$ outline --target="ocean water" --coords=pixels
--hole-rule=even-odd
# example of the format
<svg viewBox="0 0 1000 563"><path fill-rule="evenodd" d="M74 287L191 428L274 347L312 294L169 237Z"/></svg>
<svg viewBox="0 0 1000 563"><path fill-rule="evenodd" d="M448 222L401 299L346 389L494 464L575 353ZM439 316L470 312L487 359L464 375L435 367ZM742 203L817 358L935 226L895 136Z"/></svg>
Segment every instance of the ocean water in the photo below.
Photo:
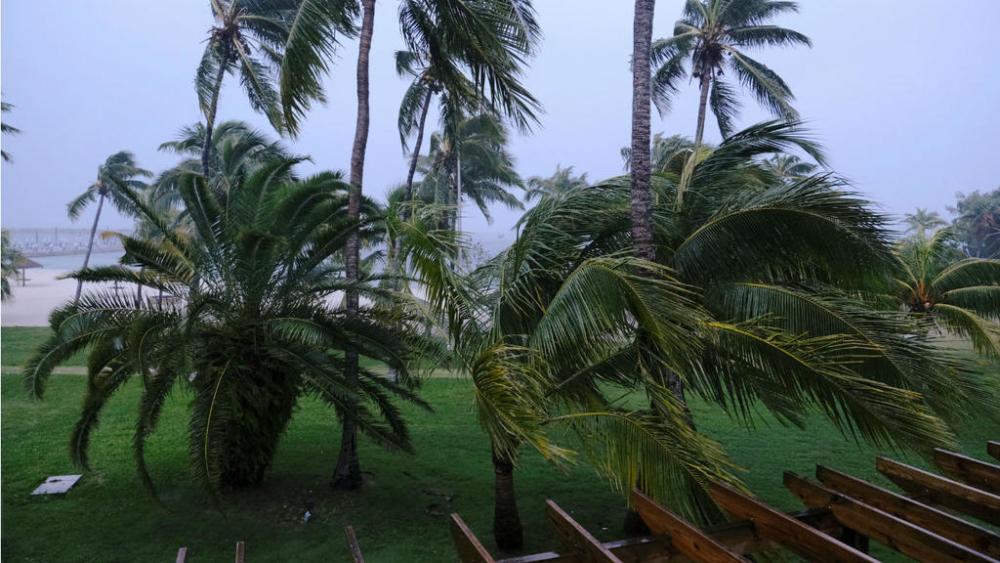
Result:
<svg viewBox="0 0 1000 563"><path fill-rule="evenodd" d="M84 255L66 255L64 256L54 256L34 257L33 260L41 264L45 268L56 270L66 270L70 271L79 269L83 266ZM105 253L95 253L91 255L90 266L104 266L117 264L122 255L122 252L109 252Z"/></svg>

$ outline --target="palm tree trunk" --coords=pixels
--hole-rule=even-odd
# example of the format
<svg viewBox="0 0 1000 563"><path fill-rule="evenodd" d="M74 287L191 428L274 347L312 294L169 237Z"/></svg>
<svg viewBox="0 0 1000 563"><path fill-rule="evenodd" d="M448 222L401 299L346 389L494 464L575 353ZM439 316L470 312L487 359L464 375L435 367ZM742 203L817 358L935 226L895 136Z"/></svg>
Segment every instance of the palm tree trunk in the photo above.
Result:
<svg viewBox="0 0 1000 563"><path fill-rule="evenodd" d="M495 476L494 539L499 549L506 551L512 551L520 549L523 545L523 531L517 507L513 475L514 468L513 463L494 452L492 458Z"/></svg>
<svg viewBox="0 0 1000 563"><path fill-rule="evenodd" d="M460 232L462 204L462 176L461 155L460 148L456 145L456 199L452 229L456 233L456 240ZM456 244L456 264L460 269L461 265L461 244Z"/></svg>
<svg viewBox="0 0 1000 563"><path fill-rule="evenodd" d="M430 104L432 100L433 91L428 88L422 109L418 129L418 133L415 142L414 149L412 153L406 182L405 197L405 202L410 202L413 198L413 181L418 163L425 127L426 120Z"/></svg>
<svg viewBox="0 0 1000 563"><path fill-rule="evenodd" d="M357 114L356 129L352 152L350 177L351 189L348 201L348 221L357 221L360 215L360 202L365 158L370 122L369 97L369 61L373 31L375 0L362 0L363 12L357 66ZM347 408L344 414L340 452L332 478L332 487L350 491L363 485L357 448L357 413L355 399L349 399ZM345 247L345 272L348 282L357 282L359 278L359 241L356 229L348 237ZM348 386L356 387L358 380L358 351L349 345L345 351L345 376ZM358 315L359 297L357 291L349 290L346 294L346 311L349 318Z"/></svg>
<svg viewBox="0 0 1000 563"><path fill-rule="evenodd" d="M141 308L142 302L142 292L143 286L141 283L137 283L136 304L137 309ZM140 270L140 276L144 271L143 267Z"/></svg>
<svg viewBox="0 0 1000 563"><path fill-rule="evenodd" d="M206 115L206 123L204 143L201 159L203 176L207 179L209 178L209 164L211 156L213 131L219 97L221 92L221 87L226 67L226 64L220 64L216 77L214 90L210 106Z"/></svg>
<svg viewBox="0 0 1000 563"><path fill-rule="evenodd" d="M702 144L706 117L707 103L711 80L710 75L706 72L702 72L700 76L700 93L699 108L694 146L692 151L685 163L678 186L676 194L676 208L680 210L683 203L683 196L690 182Z"/></svg>
<svg viewBox="0 0 1000 563"><path fill-rule="evenodd" d="M636 256L646 259L653 259L655 255L653 243L652 216L652 200L650 186L650 78L652 23L655 5L655 0L635 0L632 67L633 73L632 125L631 142L631 233Z"/></svg>
<svg viewBox="0 0 1000 563"><path fill-rule="evenodd" d="M87 269L89 262L91 256L97 229L103 206L105 195L102 190L99 197L98 205L90 233L90 236L87 250L82 268ZM82 280L78 280L77 286L74 299L74 303L78 303L82 290Z"/></svg>

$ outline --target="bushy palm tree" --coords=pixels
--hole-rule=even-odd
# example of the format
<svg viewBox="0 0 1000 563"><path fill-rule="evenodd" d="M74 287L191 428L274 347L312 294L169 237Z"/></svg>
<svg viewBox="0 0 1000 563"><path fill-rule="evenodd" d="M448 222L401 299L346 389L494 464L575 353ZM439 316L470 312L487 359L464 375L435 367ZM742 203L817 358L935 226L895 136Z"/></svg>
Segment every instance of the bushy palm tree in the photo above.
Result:
<svg viewBox="0 0 1000 563"><path fill-rule="evenodd" d="M979 353L1000 358L1000 260L969 257L959 250L951 229L941 229L929 237L920 236L900 242L899 255L901 272L898 281L900 291L899 296L905 308L923 320L934 325L942 332L958 335L969 340Z"/></svg>
<svg viewBox="0 0 1000 563"><path fill-rule="evenodd" d="M947 225L947 222L943 220L937 212L929 212L923 208L917 208L914 213L909 213L905 215L903 221L907 228L905 233L922 239L926 238L928 231L932 232Z"/></svg>
<svg viewBox="0 0 1000 563"><path fill-rule="evenodd" d="M567 455L554 440L558 427L580 433L583 453L625 493L636 485L691 518L710 520L718 513L703 490L709 480L737 481L721 446L700 433L672 383L731 414L736 421L752 428L759 408L783 423L803 426L806 413L819 409L843 432L872 442L927 452L931 446L954 441L947 422L967 411L956 405L994 398L962 368L956 356L922 335L909 317L883 307L875 294L886 287L893 260L886 221L833 177L821 174L790 185L760 172L757 158L807 144L795 125L764 124L730 137L694 169L688 204L679 211L673 204L678 174L654 175L654 259L635 258L630 235L630 179L617 178L542 201L522 218L516 243L488 264L464 278L447 270L444 260L415 260L431 301L448 321L453 345L475 385L478 418L492 440L497 492L495 533L502 548L516 545L519 537L512 474L521 445L529 445L555 461ZM621 403L622 392L637 393L643 398Z"/></svg>
<svg viewBox="0 0 1000 563"><path fill-rule="evenodd" d="M574 175L572 165L565 168L557 165L556 170L552 175L546 178L535 176L528 179L526 192L524 197L527 202L544 197L558 195L572 190L584 188L588 186L587 174Z"/></svg>
<svg viewBox="0 0 1000 563"><path fill-rule="evenodd" d="M88 384L83 409L71 440L72 459L86 467L89 439L107 400L133 377L142 378L142 390L134 446L142 482L151 487L143 453L147 437L154 431L167 396L175 387L186 387L192 395L189 430L192 472L212 488L258 485L271 462L279 440L301 395L314 395L343 415L350 411L358 428L386 447L406 451L411 449L407 430L394 399L420 402L410 391L362 368L356 381L348 382L342 350L348 347L406 373L424 347L418 335L397 330L398 310L372 304L349 315L329 300L349 289L385 301L392 296L366 282L345 280L342 253L349 232L360 230L366 239L378 233L371 202L365 202L361 222L346 217L347 185L335 173L322 173L299 182L283 181L281 171L294 165L295 160L276 160L241 181L224 205L216 199L202 176L191 173L180 179L180 193L195 230L188 237L171 229L168 218L147 206L134 191L122 188L120 195L159 232L156 239L121 236L125 252L122 265L79 270L73 276L82 282L128 282L162 290L170 300L136 302L105 291L95 291L54 311L50 319L53 336L38 349L25 368L25 381L33 396L41 396L54 366L84 349L88 354Z"/></svg>
<svg viewBox="0 0 1000 563"><path fill-rule="evenodd" d="M264 113L277 131L294 135L298 132L299 122L313 100L324 100L320 82L327 69L327 59L333 54L337 32L353 33L352 18L357 9L355 1L333 2L325 0L209 0L215 24L210 29L204 52L196 73L195 84L201 110L205 116L204 137L212 139L223 80L227 73L238 75L251 107L256 111ZM203 143L201 159L203 175L208 176L213 142Z"/></svg>
<svg viewBox="0 0 1000 563"><path fill-rule="evenodd" d="M985 258L1000 258L1000 188L991 191L983 192L975 191L968 194L957 193L957 201L955 206L947 210L956 215L953 226L956 238L970 256Z"/></svg>
<svg viewBox="0 0 1000 563"><path fill-rule="evenodd" d="M104 163L99 166L95 181L84 192L69 203L67 212L70 219L76 220L87 206L97 201L97 207L89 238L88 246L82 267L87 269L92 251L97 229L105 200L109 200L114 208L125 215L133 215L135 211L132 198L128 195L130 191L146 189L146 183L140 179L151 177L152 173L138 166L134 155L128 151L121 151L108 157ZM75 300L79 299L82 289L82 281L79 281L76 289Z"/></svg>
<svg viewBox="0 0 1000 563"><path fill-rule="evenodd" d="M13 126L6 122L0 121L0 133L10 135L16 135L21 133L21 130ZM5 114L13 110L14 106L12 104L5 102L0 102L0 114ZM0 150L0 158L4 162L11 162L12 158L8 152Z"/></svg>

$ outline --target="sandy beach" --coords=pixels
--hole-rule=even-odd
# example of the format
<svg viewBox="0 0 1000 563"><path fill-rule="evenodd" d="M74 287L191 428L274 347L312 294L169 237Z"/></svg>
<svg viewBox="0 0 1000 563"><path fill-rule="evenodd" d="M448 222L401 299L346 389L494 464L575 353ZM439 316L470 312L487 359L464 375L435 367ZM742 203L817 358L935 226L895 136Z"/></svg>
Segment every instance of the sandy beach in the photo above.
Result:
<svg viewBox="0 0 1000 563"><path fill-rule="evenodd" d="M11 279L13 294L0 305L0 325L5 326L47 326L50 312L73 297L76 286L76 280L60 278L80 267L83 260L83 256L54 256L32 258L42 264L42 268L28 269L26 273L27 279L23 287L19 272L16 281ZM94 266L116 264L120 253L93 254L90 264ZM98 287L95 283L86 286L91 289ZM122 291L134 291L134 289L121 288Z"/></svg>

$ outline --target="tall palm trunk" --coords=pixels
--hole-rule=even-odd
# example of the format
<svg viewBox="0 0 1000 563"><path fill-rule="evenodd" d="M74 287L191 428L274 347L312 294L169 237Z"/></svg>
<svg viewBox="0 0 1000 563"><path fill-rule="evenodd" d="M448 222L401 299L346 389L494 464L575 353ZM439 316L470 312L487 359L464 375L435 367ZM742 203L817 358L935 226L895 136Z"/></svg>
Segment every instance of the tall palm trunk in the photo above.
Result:
<svg viewBox="0 0 1000 563"><path fill-rule="evenodd" d="M405 201L410 202L413 198L413 182L417 166L423 139L427 115L432 100L433 92L430 88L428 88L421 111L417 134L407 176L405 192Z"/></svg>
<svg viewBox="0 0 1000 563"><path fill-rule="evenodd" d="M205 116L206 122L204 144L202 148L201 162L203 175L207 180L209 177L211 152L213 145L212 140L218 102L220 96L222 83L226 68L226 64L220 64L215 81L213 93L210 105Z"/></svg>
<svg viewBox="0 0 1000 563"><path fill-rule="evenodd" d="M494 520L494 539L499 549L506 551L512 551L520 549L523 545L523 530L517 508L513 474L514 468L513 463L494 452L492 458L494 469L495 479Z"/></svg>
<svg viewBox="0 0 1000 563"><path fill-rule="evenodd" d="M83 264L84 270L88 267L100 218L105 197L105 192L101 190L98 202L98 205L90 233L88 246ZM74 299L74 303L78 302L82 291L82 280L78 280L77 286Z"/></svg>
<svg viewBox="0 0 1000 563"><path fill-rule="evenodd" d="M369 60L373 31L375 0L362 0L363 12L357 66L357 112L356 131L352 150L350 178L351 188L348 200L348 221L357 221L359 217L365 156L370 123L369 106ZM357 448L357 414L356 399L348 399L348 405L343 418L343 425L339 457L332 478L332 487L339 489L350 490L358 488L363 484ZM349 283L359 281L359 235L355 229L348 237L345 247L345 274ZM358 380L358 351L349 345L345 351L345 378L349 386L356 387ZM346 294L346 310L349 317L357 316L359 305L359 297L357 291L349 290Z"/></svg>
<svg viewBox="0 0 1000 563"><path fill-rule="evenodd" d="M460 234L461 224L462 200L462 176L461 153L460 148L456 145L456 192L454 218L452 228L456 235L456 240ZM456 264L460 269L462 260L461 252L462 248L461 244L456 244Z"/></svg>
<svg viewBox="0 0 1000 563"><path fill-rule="evenodd" d="M633 35L633 52L632 61L633 83L631 150L631 232L635 253L639 257L652 260L655 256L653 241L652 218L652 201L650 185L650 100L651 93L650 78L652 24L656 0L635 0Z"/></svg>
<svg viewBox="0 0 1000 563"><path fill-rule="evenodd" d="M702 144L707 111L707 104L711 81L711 74L704 70L700 75L700 93L699 108L694 146L692 151L685 163L678 186L676 194L676 208L680 210L683 203L683 196L690 182Z"/></svg>

